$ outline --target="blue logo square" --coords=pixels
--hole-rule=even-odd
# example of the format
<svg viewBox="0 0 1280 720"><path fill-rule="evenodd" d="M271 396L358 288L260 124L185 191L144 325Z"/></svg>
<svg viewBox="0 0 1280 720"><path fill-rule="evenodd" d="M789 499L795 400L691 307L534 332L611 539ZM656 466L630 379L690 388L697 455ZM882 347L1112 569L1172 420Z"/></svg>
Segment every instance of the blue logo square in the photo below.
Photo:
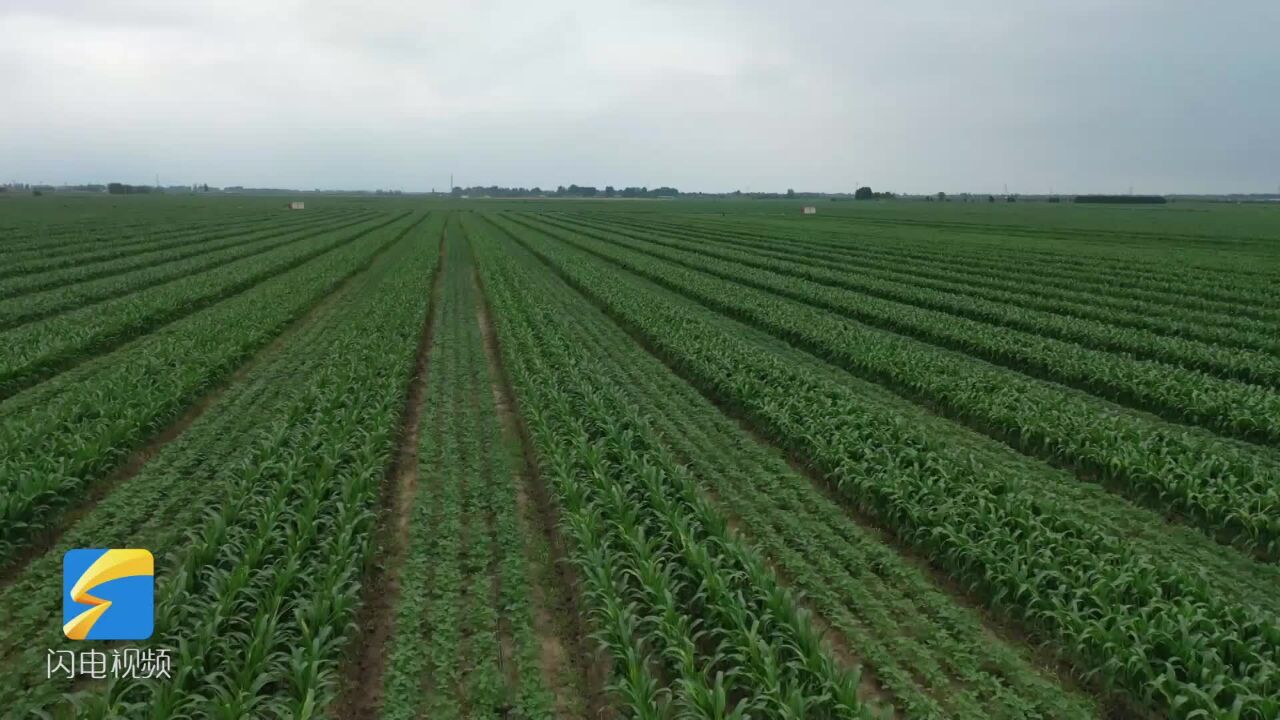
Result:
<svg viewBox="0 0 1280 720"><path fill-rule="evenodd" d="M145 640L151 636L154 626L154 558L149 551L141 549L72 549L63 554L63 628L65 636L74 640Z"/></svg>

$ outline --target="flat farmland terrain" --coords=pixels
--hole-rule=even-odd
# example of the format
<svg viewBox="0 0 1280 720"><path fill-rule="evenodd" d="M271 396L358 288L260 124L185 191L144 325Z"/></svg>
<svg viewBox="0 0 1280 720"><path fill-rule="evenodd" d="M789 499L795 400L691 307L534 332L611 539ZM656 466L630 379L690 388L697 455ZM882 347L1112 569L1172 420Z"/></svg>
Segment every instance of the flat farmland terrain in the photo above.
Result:
<svg viewBox="0 0 1280 720"><path fill-rule="evenodd" d="M24 718L1280 718L1280 204L1123 206L968 202L822 202L807 216L798 201L521 201L313 196L295 213L280 199L245 196L101 197L0 198L0 617L0 714ZM139 641L72 641L63 636L62 555L71 548L148 548L155 556L154 634ZM64 677L49 671L51 650L167 649L173 665L166 677Z"/></svg>

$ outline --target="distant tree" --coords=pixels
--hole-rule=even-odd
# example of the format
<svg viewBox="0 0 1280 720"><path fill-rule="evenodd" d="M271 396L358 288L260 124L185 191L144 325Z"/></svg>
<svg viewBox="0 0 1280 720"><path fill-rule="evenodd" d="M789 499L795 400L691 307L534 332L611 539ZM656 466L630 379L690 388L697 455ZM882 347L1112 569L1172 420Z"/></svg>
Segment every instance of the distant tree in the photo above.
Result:
<svg viewBox="0 0 1280 720"><path fill-rule="evenodd" d="M607 185L605 189L605 196L608 198L613 198L615 195L615 188L611 185Z"/></svg>
<svg viewBox="0 0 1280 720"><path fill-rule="evenodd" d="M1163 204L1167 202L1167 198L1160 196L1132 195L1081 195L1074 198L1075 203L1133 204Z"/></svg>
<svg viewBox="0 0 1280 720"><path fill-rule="evenodd" d="M865 200L874 198L875 195L869 186L864 186L858 188L855 192L854 197L858 200Z"/></svg>
<svg viewBox="0 0 1280 720"><path fill-rule="evenodd" d="M111 194L123 194L150 193L155 189L151 186L144 185L142 186L135 186L116 182L107 184L107 191Z"/></svg>
<svg viewBox="0 0 1280 720"><path fill-rule="evenodd" d="M788 189L786 192L786 197L789 199L794 199L796 192L792 189Z"/></svg>
<svg viewBox="0 0 1280 720"><path fill-rule="evenodd" d="M946 200L947 196L945 192L938 192L936 195L937 200L941 202Z"/></svg>
<svg viewBox="0 0 1280 720"><path fill-rule="evenodd" d="M993 195L989 195L988 198L988 202L990 203L994 203L995 199Z"/></svg>
<svg viewBox="0 0 1280 720"><path fill-rule="evenodd" d="M1016 195L1012 195L1007 196L1006 201L1007 202L1011 203L1016 202L1017 198Z"/></svg>

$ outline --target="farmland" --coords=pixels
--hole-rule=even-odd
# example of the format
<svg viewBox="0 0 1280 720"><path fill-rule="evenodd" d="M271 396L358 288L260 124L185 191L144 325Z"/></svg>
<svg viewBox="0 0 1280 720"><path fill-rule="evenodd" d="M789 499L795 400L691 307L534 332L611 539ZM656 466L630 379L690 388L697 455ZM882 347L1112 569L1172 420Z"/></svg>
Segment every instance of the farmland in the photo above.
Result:
<svg viewBox="0 0 1280 720"><path fill-rule="evenodd" d="M268 197L0 198L0 615L0 711L5 717L166 718L1279 718L1280 689L1280 207L1177 203L1155 207L906 202L824 203L809 217L790 201L519 201L313 196L299 213ZM155 556L155 632L148 641L70 641L62 636L62 554L70 548L148 548ZM168 649L169 677L63 677L48 671L49 651L128 647Z"/></svg>

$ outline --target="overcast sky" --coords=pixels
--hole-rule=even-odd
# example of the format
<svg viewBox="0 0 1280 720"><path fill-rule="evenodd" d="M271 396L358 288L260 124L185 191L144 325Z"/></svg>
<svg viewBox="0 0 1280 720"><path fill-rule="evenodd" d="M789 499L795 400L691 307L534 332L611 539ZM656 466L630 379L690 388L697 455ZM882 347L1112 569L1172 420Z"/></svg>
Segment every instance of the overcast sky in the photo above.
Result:
<svg viewBox="0 0 1280 720"><path fill-rule="evenodd" d="M1150 0L832 2L718 1L589 2L456 0L0 0L0 180L153 182L289 187L447 189L451 171L460 185L673 185L683 190L851 190L857 184L908 192L948 191L1103 192L1276 191L1280 183L1280 1L1240 0L1218 3Z"/></svg>

